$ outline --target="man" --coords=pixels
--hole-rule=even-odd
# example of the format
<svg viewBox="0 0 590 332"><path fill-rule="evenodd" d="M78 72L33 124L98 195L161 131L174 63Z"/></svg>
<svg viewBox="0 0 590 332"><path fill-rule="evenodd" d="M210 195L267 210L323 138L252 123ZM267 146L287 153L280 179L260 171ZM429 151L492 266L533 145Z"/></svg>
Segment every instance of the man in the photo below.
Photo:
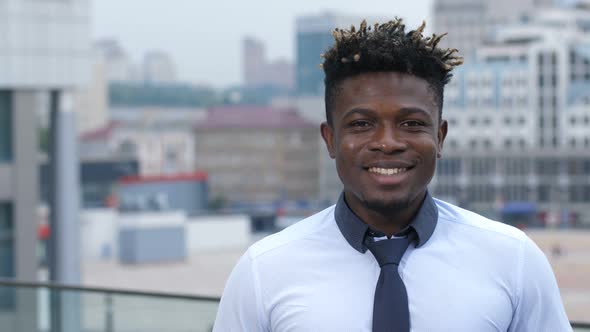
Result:
<svg viewBox="0 0 590 332"><path fill-rule="evenodd" d="M214 331L425 331L528 331L571 331L551 268L542 252L524 233L514 228L432 198L427 191L447 133L447 122L442 119L443 87L450 80L452 68L463 63L456 50L436 47L442 36L422 37L424 25L407 33L402 21L396 20L369 28L364 21L358 30L334 30L335 45L324 55L326 122L321 125L321 132L330 155L335 161L344 190L337 204L251 246L232 272L222 297Z"/></svg>

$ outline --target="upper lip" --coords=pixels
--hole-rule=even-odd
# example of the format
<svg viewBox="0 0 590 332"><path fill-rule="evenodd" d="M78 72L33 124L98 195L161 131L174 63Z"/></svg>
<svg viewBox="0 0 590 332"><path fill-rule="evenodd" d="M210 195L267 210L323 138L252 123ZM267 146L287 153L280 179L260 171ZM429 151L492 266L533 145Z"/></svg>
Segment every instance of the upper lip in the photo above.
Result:
<svg viewBox="0 0 590 332"><path fill-rule="evenodd" d="M374 161L376 162L367 163L365 166L366 169L373 168L373 167L380 168L385 168L389 169L394 168L410 168L414 166L414 164L404 161Z"/></svg>

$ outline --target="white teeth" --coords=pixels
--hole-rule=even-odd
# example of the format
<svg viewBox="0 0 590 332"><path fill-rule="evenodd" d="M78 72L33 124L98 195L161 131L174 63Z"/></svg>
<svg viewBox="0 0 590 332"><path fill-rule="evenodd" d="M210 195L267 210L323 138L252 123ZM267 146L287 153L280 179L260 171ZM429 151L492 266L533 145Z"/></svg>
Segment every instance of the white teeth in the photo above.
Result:
<svg viewBox="0 0 590 332"><path fill-rule="evenodd" d="M385 175L390 175L402 173L408 170L406 169L408 168L385 168L371 167L370 169L369 167L369 172L371 172L380 174Z"/></svg>

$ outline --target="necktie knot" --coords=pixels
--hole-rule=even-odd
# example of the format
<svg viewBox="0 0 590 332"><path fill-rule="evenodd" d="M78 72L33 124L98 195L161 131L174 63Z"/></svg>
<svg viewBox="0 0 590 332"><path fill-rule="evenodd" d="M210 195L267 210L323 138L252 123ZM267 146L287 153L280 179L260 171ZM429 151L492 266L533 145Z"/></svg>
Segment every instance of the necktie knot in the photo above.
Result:
<svg viewBox="0 0 590 332"><path fill-rule="evenodd" d="M395 238L384 240L376 241L371 237L367 237L365 243L367 247L375 257L380 267L392 264L398 266L407 248L413 239L413 233L409 233L406 237L400 238Z"/></svg>

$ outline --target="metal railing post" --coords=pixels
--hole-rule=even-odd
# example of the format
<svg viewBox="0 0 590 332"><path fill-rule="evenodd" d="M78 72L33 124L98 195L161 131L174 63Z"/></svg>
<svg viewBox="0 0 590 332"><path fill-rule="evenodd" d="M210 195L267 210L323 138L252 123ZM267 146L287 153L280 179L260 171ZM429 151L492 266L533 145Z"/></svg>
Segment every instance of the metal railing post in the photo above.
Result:
<svg viewBox="0 0 590 332"><path fill-rule="evenodd" d="M106 293L105 296L105 332L114 332L114 320L113 303L112 294L110 293Z"/></svg>

